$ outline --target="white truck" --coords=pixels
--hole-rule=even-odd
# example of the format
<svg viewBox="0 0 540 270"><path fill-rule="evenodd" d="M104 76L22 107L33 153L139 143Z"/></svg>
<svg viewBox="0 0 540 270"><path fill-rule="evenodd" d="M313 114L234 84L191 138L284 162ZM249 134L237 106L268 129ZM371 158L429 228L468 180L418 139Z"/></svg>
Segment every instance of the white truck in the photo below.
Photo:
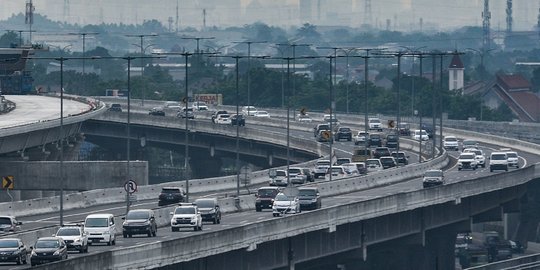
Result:
<svg viewBox="0 0 540 270"><path fill-rule="evenodd" d="M198 211L197 205L188 203L182 203L175 208L174 212L170 212L171 218L171 229L173 232L177 231L181 228L193 228L195 232L202 230L203 226L201 213Z"/></svg>

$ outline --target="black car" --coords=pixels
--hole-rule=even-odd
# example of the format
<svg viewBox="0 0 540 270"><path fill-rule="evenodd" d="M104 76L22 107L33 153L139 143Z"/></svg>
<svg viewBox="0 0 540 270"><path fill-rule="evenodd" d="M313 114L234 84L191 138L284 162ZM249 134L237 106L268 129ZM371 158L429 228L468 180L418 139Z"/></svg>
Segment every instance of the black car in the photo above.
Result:
<svg viewBox="0 0 540 270"><path fill-rule="evenodd" d="M407 137L411 135L410 128L410 124L406 123L399 123L398 127L399 133L402 136L407 136Z"/></svg>
<svg viewBox="0 0 540 270"><path fill-rule="evenodd" d="M131 237L137 234L145 234L149 237L156 236L157 234L157 225L155 219L154 211L149 209L138 209L134 210L130 210L124 218L123 227L123 238Z"/></svg>
<svg viewBox="0 0 540 270"><path fill-rule="evenodd" d="M165 113L162 107L156 107L152 108L149 112L149 115L160 116L165 116Z"/></svg>
<svg viewBox="0 0 540 270"><path fill-rule="evenodd" d="M277 187L262 187L258 189L256 195L255 193L256 199L255 203L256 211L259 212L263 210L261 209L271 209L273 204L274 199L279 192L280 189Z"/></svg>
<svg viewBox="0 0 540 270"><path fill-rule="evenodd" d="M212 224L220 224L221 218L221 213L219 204L217 198L201 198L194 201L195 202L193 203L197 205L199 211L201 212L201 216L203 221L210 221L214 223Z"/></svg>
<svg viewBox="0 0 540 270"><path fill-rule="evenodd" d="M373 153L373 157L377 159L378 159L385 156L391 156L390 149L389 151L388 147L378 147L374 149Z"/></svg>
<svg viewBox="0 0 540 270"><path fill-rule="evenodd" d="M384 156L379 159L383 167L383 169L387 169L392 168L397 166L396 162L394 158L390 156Z"/></svg>
<svg viewBox="0 0 540 270"><path fill-rule="evenodd" d="M298 197L300 205L301 210L310 209L317 209L321 208L321 199L320 194L317 188L315 187L302 187L298 188Z"/></svg>
<svg viewBox="0 0 540 270"><path fill-rule="evenodd" d="M382 135L377 133L373 133L369 134L369 146L378 146L378 147L382 146Z"/></svg>
<svg viewBox="0 0 540 270"><path fill-rule="evenodd" d="M394 134L388 134L386 137L386 147L394 149L398 147L398 143L399 139L398 135Z"/></svg>
<svg viewBox="0 0 540 270"><path fill-rule="evenodd" d="M183 202L184 201L185 193L183 189L178 187L163 187L159 196L158 206L162 206L164 205Z"/></svg>
<svg viewBox="0 0 540 270"><path fill-rule="evenodd" d="M391 156L394 157L394 158L398 164L408 165L408 157L405 153L400 151L399 153L395 152L392 152Z"/></svg>
<svg viewBox="0 0 540 270"><path fill-rule="evenodd" d="M428 135L429 138L432 138L435 131L432 125L431 124L423 123L422 122L421 129L424 130L425 130Z"/></svg>
<svg viewBox="0 0 540 270"><path fill-rule="evenodd" d="M236 115L232 115L231 120L231 125L233 125L233 126L238 124L240 126L245 126L245 118L242 114Z"/></svg>
<svg viewBox="0 0 540 270"><path fill-rule="evenodd" d="M23 264L27 264L27 260L28 254L26 247L20 238L5 238L0 240L0 262L14 262L18 265Z"/></svg>
<svg viewBox="0 0 540 270"><path fill-rule="evenodd" d="M114 103L116 104L111 104L111 105L108 110L109 111L118 112L122 112L122 109L121 104L120 104Z"/></svg>
<svg viewBox="0 0 540 270"><path fill-rule="evenodd" d="M68 251L67 246L63 240L59 237L43 237L38 239L33 247L31 247L32 253L30 259L32 267L39 264L46 263L56 261L64 260L68 258Z"/></svg>
<svg viewBox="0 0 540 270"><path fill-rule="evenodd" d="M335 140L338 141L342 139L346 139L348 141L352 141L352 132L350 128L346 127L339 127L336 133L335 134Z"/></svg>

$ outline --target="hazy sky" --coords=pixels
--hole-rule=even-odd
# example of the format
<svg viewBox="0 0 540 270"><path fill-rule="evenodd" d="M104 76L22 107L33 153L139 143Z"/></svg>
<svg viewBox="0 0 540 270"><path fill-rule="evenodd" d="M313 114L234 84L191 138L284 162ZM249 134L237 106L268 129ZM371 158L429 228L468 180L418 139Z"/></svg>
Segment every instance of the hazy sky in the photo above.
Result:
<svg viewBox="0 0 540 270"><path fill-rule="evenodd" d="M178 0L179 8L180 26L187 26L201 27L203 19L202 10L207 9L206 22L208 26L220 26L241 25L259 20L272 25L281 26L296 25L306 22L316 24L357 26L365 21L365 0L311 0L315 6L320 2L320 15L313 15L310 19L300 18L299 2L308 0ZM54 21L65 21L82 24L117 23L121 22L126 24L141 23L145 20L157 19L167 26L169 17L176 18L176 0L160 0L156 1L140 0L33 0L35 12L45 15ZM371 10L372 24L385 29L388 19L393 30L418 30L421 17L425 28L432 25L443 28L454 28L466 25L482 26L483 0L371 0ZM513 10L514 30L532 30L537 21L540 2L535 0L515 0ZM493 29L506 29L506 0L490 0L491 24ZM24 12L26 0L0 0L0 19L4 19L15 13ZM316 10L310 13L317 14ZM66 7L63 3L69 3Z"/></svg>

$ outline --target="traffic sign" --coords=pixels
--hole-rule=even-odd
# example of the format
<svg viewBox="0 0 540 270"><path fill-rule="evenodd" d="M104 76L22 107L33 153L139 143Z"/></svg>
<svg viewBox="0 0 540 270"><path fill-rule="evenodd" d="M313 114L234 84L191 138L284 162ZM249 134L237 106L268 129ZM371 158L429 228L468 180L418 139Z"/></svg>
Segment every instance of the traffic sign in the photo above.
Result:
<svg viewBox="0 0 540 270"><path fill-rule="evenodd" d="M2 182L2 188L5 189L13 189L14 187L14 176L10 175L3 177Z"/></svg>
<svg viewBox="0 0 540 270"><path fill-rule="evenodd" d="M131 194L137 191L137 186L136 182L132 180L129 180L125 182L124 187L125 191Z"/></svg>
<svg viewBox="0 0 540 270"><path fill-rule="evenodd" d="M394 128L395 127L395 123L394 120L388 120L388 128Z"/></svg>
<svg viewBox="0 0 540 270"><path fill-rule="evenodd" d="M324 139L330 139L331 135L331 132L329 131L325 131L327 130L323 131L322 130L321 134Z"/></svg>
<svg viewBox="0 0 540 270"><path fill-rule="evenodd" d="M302 115L306 115L307 111L307 110L304 106L302 109L301 107L300 114Z"/></svg>

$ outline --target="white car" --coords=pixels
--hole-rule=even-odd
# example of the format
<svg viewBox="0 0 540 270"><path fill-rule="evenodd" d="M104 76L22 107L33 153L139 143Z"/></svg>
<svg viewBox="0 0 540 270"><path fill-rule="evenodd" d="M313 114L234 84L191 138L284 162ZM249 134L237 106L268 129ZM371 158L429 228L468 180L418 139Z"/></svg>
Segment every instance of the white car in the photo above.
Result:
<svg viewBox="0 0 540 270"><path fill-rule="evenodd" d="M434 170L429 170L424 173L423 180L423 188L427 188L432 186L443 185L444 183L444 174L442 170L432 169Z"/></svg>
<svg viewBox="0 0 540 270"><path fill-rule="evenodd" d="M64 226L59 228L54 236L62 238L66 244L69 250L74 250L79 251L79 253L88 253L88 235L84 231L81 226Z"/></svg>
<svg viewBox="0 0 540 270"><path fill-rule="evenodd" d="M202 230L203 226L201 213L198 210L197 206L193 204L186 203L182 203L175 208L174 212L170 212L171 218L170 225L171 223L171 229L173 232L177 231L181 228L193 228L195 232Z"/></svg>
<svg viewBox="0 0 540 270"><path fill-rule="evenodd" d="M380 120L381 119L375 118L369 118L368 121L368 125L370 130L373 130L382 131L382 124Z"/></svg>
<svg viewBox="0 0 540 270"><path fill-rule="evenodd" d="M344 167L340 166L333 166L330 168L329 166L328 171L328 173L332 175L332 177L344 177L348 176L348 174Z"/></svg>
<svg viewBox="0 0 540 270"><path fill-rule="evenodd" d="M445 136L443 140L443 145L444 149L451 150L459 150L459 144L458 139L454 136Z"/></svg>
<svg viewBox="0 0 540 270"><path fill-rule="evenodd" d="M353 136L353 140L355 145L365 145L367 138L369 137L369 133L368 133L364 131L361 131L356 134L358 135Z"/></svg>
<svg viewBox="0 0 540 270"><path fill-rule="evenodd" d="M257 111L258 111L256 107L252 106L244 106L242 109L242 113L247 116L254 116Z"/></svg>
<svg viewBox="0 0 540 270"><path fill-rule="evenodd" d="M490 172L492 172L495 170L503 170L508 171L508 160L507 153L505 152L492 152L490 156Z"/></svg>
<svg viewBox="0 0 540 270"><path fill-rule="evenodd" d="M229 114L218 114L216 120L215 118L215 123L220 124L230 125L231 123L231 119Z"/></svg>
<svg viewBox="0 0 540 270"><path fill-rule="evenodd" d="M283 193L278 193L274 199L274 201L272 207L273 216L276 217L281 215L282 214L293 212L296 214L301 212L300 208L300 204L298 198L295 196L288 196Z"/></svg>
<svg viewBox="0 0 540 270"><path fill-rule="evenodd" d="M478 163L476 159L476 154L473 152L463 152L458 158L458 170L467 169L469 169L476 170L478 166Z"/></svg>
<svg viewBox="0 0 540 270"><path fill-rule="evenodd" d="M317 160L314 170L314 178L323 177L327 174L328 169L330 166L330 160L319 160L318 162Z"/></svg>
<svg viewBox="0 0 540 270"><path fill-rule="evenodd" d="M253 115L254 117L263 118L270 118L270 114L266 111L256 111Z"/></svg>
<svg viewBox="0 0 540 270"><path fill-rule="evenodd" d="M275 174L270 176L271 178L269 182L269 185L272 186L287 186L288 182L287 175L287 171L285 170L275 170Z"/></svg>
<svg viewBox="0 0 540 270"><path fill-rule="evenodd" d="M427 132L424 130L414 130L413 135L413 139L416 140L420 140L420 137L422 141L426 141L429 140L429 136Z"/></svg>
<svg viewBox="0 0 540 270"><path fill-rule="evenodd" d="M116 244L116 227L114 219L114 215L109 213L103 214L92 214L88 215L85 219L84 226L84 231L88 236L88 242L91 246L93 243L106 242L108 246Z"/></svg>
<svg viewBox="0 0 540 270"><path fill-rule="evenodd" d="M179 102L171 101L166 101L164 105L163 106L164 108L169 109L179 110L183 107Z"/></svg>
<svg viewBox="0 0 540 270"><path fill-rule="evenodd" d="M310 116L306 114L302 115L304 114L298 114L297 119L298 122L307 123L311 123L313 121L311 117L308 117Z"/></svg>
<svg viewBox="0 0 540 270"><path fill-rule="evenodd" d="M486 159L484 154L482 150L474 148L468 148L463 151L464 152L470 152L475 153L478 166L485 168L486 164Z"/></svg>
<svg viewBox="0 0 540 270"><path fill-rule="evenodd" d="M519 163L518 165L519 157L517 153L518 152L512 151L508 151L506 152L507 154L508 166L510 167L514 167L519 168Z"/></svg>
<svg viewBox="0 0 540 270"><path fill-rule="evenodd" d="M294 184L303 184L307 182L307 178L308 176L303 172L302 168L298 167L289 167L288 174L290 178L291 183Z"/></svg>
<svg viewBox="0 0 540 270"><path fill-rule="evenodd" d="M382 170L383 168L382 164L379 159L368 159L364 162L366 163L367 171L368 172L373 172Z"/></svg>
<svg viewBox="0 0 540 270"><path fill-rule="evenodd" d="M353 163L346 163L341 165L345 170L347 174L347 175L351 176L355 175L359 175L359 173L357 165Z"/></svg>
<svg viewBox="0 0 540 270"><path fill-rule="evenodd" d="M208 111L208 109L209 109L207 104L205 103L207 102L201 101L195 101L197 102L193 102L192 107L199 111Z"/></svg>
<svg viewBox="0 0 540 270"><path fill-rule="evenodd" d="M330 114L325 114L323 117L323 122L330 123L328 124L332 123L333 127L336 127L340 125L340 123L337 118L335 114L333 114L331 118Z"/></svg>

